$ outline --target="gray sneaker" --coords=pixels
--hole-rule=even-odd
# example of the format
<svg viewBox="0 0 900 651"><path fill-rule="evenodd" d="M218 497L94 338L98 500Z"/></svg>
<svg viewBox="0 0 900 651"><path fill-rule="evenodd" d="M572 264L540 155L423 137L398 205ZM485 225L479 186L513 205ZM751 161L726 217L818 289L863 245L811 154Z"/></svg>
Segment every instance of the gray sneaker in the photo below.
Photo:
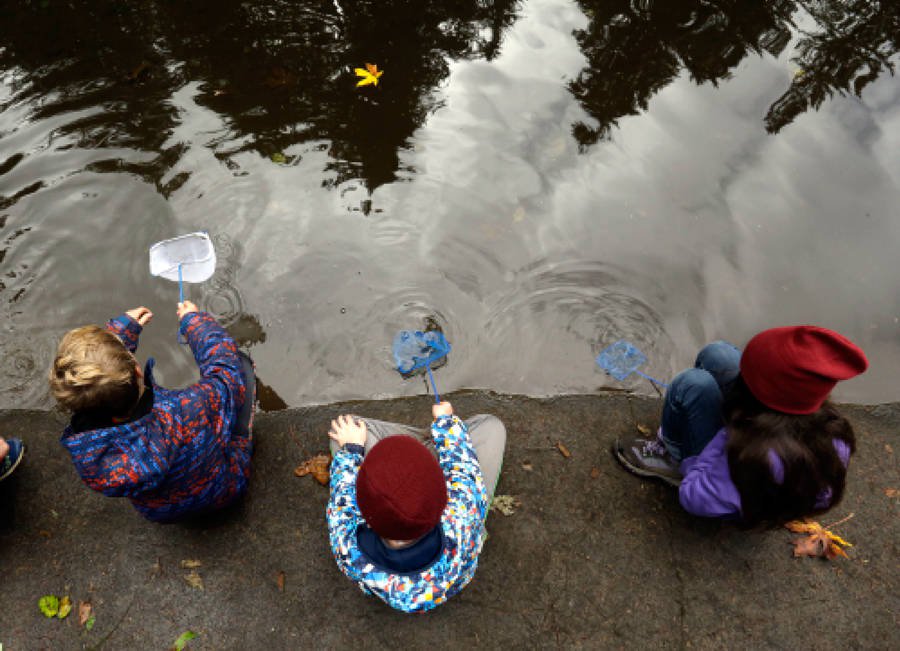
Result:
<svg viewBox="0 0 900 651"><path fill-rule="evenodd" d="M649 478L657 478L672 486L677 487L681 484L682 477L678 463L670 456L662 442L657 439L634 438L625 441L617 440L613 446L613 452L618 461L629 471L639 476Z"/></svg>

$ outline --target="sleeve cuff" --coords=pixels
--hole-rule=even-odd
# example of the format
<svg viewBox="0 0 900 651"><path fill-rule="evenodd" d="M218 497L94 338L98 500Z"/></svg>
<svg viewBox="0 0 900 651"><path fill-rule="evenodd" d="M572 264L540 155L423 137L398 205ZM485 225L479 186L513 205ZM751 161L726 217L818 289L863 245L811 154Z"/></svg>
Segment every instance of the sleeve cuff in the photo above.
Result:
<svg viewBox="0 0 900 651"><path fill-rule="evenodd" d="M362 445L351 443L347 443L342 446L342 449L352 454L356 454L360 456L364 456L365 452L365 447Z"/></svg>

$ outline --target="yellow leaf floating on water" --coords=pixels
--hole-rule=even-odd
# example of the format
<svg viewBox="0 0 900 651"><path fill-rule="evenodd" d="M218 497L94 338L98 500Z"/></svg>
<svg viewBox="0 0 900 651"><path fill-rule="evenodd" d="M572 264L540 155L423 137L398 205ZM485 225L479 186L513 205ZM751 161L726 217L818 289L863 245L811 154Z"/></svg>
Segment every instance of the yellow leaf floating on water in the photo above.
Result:
<svg viewBox="0 0 900 651"><path fill-rule="evenodd" d="M373 85L377 86L379 79L382 75L384 71L379 71L377 65L368 63L366 63L365 68L355 68L354 72L357 76L363 78L355 84L358 87L369 85Z"/></svg>

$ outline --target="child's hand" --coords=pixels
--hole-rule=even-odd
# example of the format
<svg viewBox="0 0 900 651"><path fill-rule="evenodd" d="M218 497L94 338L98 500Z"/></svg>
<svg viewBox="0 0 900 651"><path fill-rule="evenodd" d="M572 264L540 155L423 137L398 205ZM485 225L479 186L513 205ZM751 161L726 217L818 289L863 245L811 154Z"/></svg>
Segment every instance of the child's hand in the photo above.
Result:
<svg viewBox="0 0 900 651"><path fill-rule="evenodd" d="M7 455L9 451L9 446L5 440L0 436L0 460L3 460Z"/></svg>
<svg viewBox="0 0 900 651"><path fill-rule="evenodd" d="M329 437L333 440L341 447L348 443L365 446L367 431L366 426L364 421L354 422L354 419L349 415L341 415L336 420L332 420L329 433Z"/></svg>
<svg viewBox="0 0 900 651"><path fill-rule="evenodd" d="M177 304L177 309L176 313L179 321L183 319L185 315L199 311L197 307L193 302L187 300Z"/></svg>
<svg viewBox="0 0 900 651"><path fill-rule="evenodd" d="M147 308L143 306L126 311L125 314L134 320L140 325L143 326L150 322L153 316L152 312Z"/></svg>
<svg viewBox="0 0 900 651"><path fill-rule="evenodd" d="M443 401L440 403L432 406L432 413L435 420L442 416L449 416L454 414L453 409L451 403L447 401Z"/></svg>

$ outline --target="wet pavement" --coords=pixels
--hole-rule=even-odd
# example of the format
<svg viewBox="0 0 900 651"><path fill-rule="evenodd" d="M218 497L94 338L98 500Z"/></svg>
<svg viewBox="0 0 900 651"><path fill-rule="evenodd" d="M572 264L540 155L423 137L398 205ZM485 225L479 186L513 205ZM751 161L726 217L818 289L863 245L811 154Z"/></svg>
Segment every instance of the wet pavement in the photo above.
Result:
<svg viewBox="0 0 900 651"><path fill-rule="evenodd" d="M339 573L329 553L324 518L327 490L308 477L295 478L292 468L312 454L325 451L328 420L343 411L425 426L431 402L425 397L331 405L258 415L256 452L249 496L235 508L201 522L163 526L143 521L125 500L105 498L82 486L57 438L64 423L56 413L0 411L0 433L26 439L28 455L12 480L0 484L3 525L0 541L3 575L0 597L0 641L6 651L49 649L165 649L187 630L199 633L188 649L410 648L481 647L485 648L762 649L887 649L900 647L899 498L885 493L900 488L899 404L842 408L856 428L859 449L850 466L845 501L820 521L824 524L855 514L835 531L854 544L846 560L792 559L788 531L744 532L725 524L694 519L679 510L675 493L663 485L641 481L619 469L607 451L613 438L635 434L637 424L655 427L659 401L621 394L566 396L543 400L478 392L449 395L460 415L491 412L506 422L510 438L497 494L514 494L522 503L513 515L490 514L489 533L475 579L461 594L428 615L407 617L364 595ZM91 602L97 620L92 632L79 631L75 612L63 621L45 619L38 610L38 597L50 593ZM203 590L188 585L184 560L198 560ZM555 446L559 441L572 453L566 459Z"/></svg>

